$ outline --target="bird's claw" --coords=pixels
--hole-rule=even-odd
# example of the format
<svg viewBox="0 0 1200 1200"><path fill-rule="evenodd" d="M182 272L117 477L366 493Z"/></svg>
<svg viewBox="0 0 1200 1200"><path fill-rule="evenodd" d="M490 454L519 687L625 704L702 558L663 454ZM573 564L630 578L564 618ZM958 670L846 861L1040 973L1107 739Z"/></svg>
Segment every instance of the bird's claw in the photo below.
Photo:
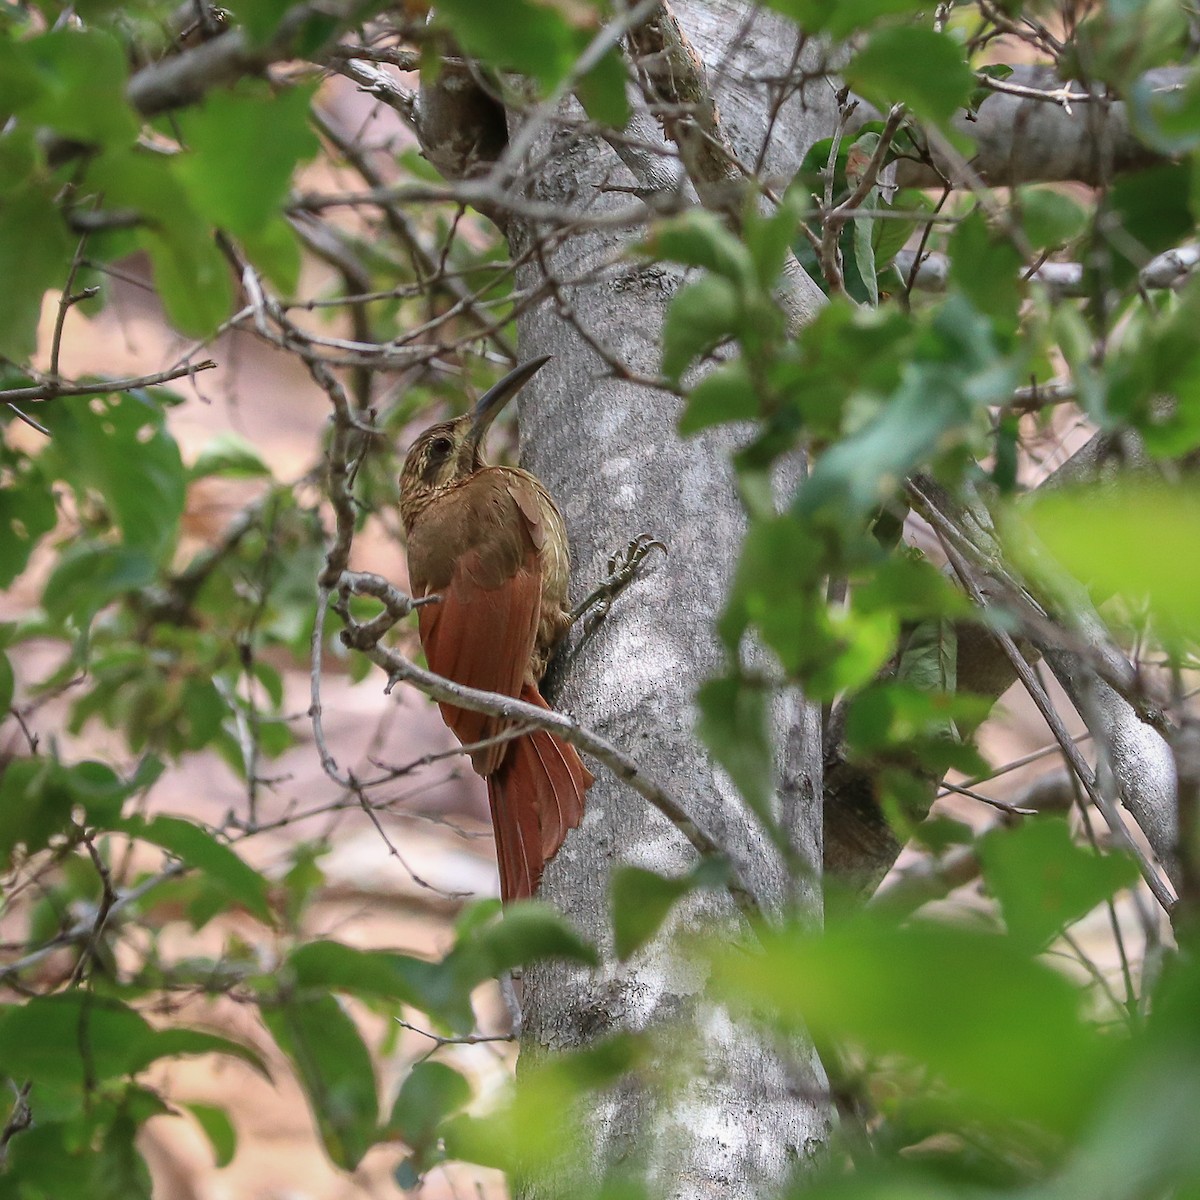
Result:
<svg viewBox="0 0 1200 1200"><path fill-rule="evenodd" d="M646 557L656 548L666 555L668 551L665 543L648 534L640 534L625 547L613 553L608 560L608 577L581 602L571 614L572 624L586 615L585 636L590 636L605 618L617 596L633 581Z"/></svg>

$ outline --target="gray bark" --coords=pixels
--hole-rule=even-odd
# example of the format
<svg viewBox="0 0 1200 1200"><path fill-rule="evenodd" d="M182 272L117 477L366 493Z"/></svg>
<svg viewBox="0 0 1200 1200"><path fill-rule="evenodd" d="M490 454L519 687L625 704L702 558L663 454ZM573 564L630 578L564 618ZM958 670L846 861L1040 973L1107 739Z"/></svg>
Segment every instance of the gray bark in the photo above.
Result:
<svg viewBox="0 0 1200 1200"><path fill-rule="evenodd" d="M730 438L718 435L680 440L674 398L617 378L579 333L580 326L635 372L656 373L664 312L682 277L673 269L629 264L607 269L599 282L561 288L561 304L536 307L520 320L522 354L555 356L522 397L522 458L557 498L572 536L575 586L581 594L604 575L608 556L641 532L663 539L671 551L624 593L593 638L574 646L555 703L627 750L728 850L765 909L775 913L798 898L814 919L819 915L821 755L815 713L804 703L779 705L780 815L811 872L797 885L728 780L710 761L694 735L693 693L724 664L711 629L725 597L745 523L729 463ZM606 950L599 972L543 964L525 976L523 1062L620 1030L655 1030L663 1067L643 1078L680 1078L672 1091L632 1083L614 1091L585 1116L587 1148L573 1167L592 1180L620 1161L636 1163L664 1196L757 1195L820 1150L829 1129L823 1074L810 1047L783 1053L703 996L705 978L671 935L700 929L724 938L748 936L725 896L710 892L680 906L665 934L627 963L616 962L610 947L607 883L614 865L629 863L676 875L695 861L685 838L614 779L601 777L590 792L586 818L547 870L541 893ZM680 7L679 17L708 67L727 135L743 160L753 164L769 122L769 95L745 79L767 76L794 44L795 28L736 2ZM595 213L627 201L601 189L638 183L604 141L562 132L543 131L531 155L544 166L531 187L537 200ZM566 281L621 260L629 234L589 229L547 248L520 273L521 288L540 282L544 271ZM793 173L810 141L831 129L831 114L792 99L777 117L767 158L767 173ZM534 248L540 231L515 219L508 228L515 257ZM565 1179L529 1184L528 1195L561 1195ZM672 1070L683 1054L704 1064L694 1073Z"/></svg>
<svg viewBox="0 0 1200 1200"><path fill-rule="evenodd" d="M1116 175L1160 162L1164 157L1134 136L1125 102L1110 102L1099 97L1062 105L1051 101L997 92L987 98L974 115L961 114L954 123L977 143L970 163L975 174L988 186L1010 186L1023 183L1075 180L1100 187ZM954 166L934 151L934 168L912 159L897 163L896 181L902 187L937 187L947 178L956 186L963 185ZM1050 94L1065 87L1049 66L1018 65L1006 82ZM1148 72L1141 83L1148 88L1171 86L1180 80L1181 70L1170 68ZM1086 91L1077 84L1067 84L1068 94Z"/></svg>

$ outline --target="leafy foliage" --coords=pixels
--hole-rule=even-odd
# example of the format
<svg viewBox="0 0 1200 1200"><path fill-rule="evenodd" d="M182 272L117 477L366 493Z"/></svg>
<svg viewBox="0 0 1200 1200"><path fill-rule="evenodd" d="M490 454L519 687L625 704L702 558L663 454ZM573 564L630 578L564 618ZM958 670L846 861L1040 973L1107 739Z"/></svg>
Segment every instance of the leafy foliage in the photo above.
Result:
<svg viewBox="0 0 1200 1200"><path fill-rule="evenodd" d="M1176 481L1200 447L1200 280L1157 294L1141 274L1154 255L1195 238L1200 208L1200 94L1189 15L1177 3L1101 4L1048 21L1044 5L927 6L907 0L769 0L807 34L854 41L832 51L846 81L889 118L843 125L812 147L794 178L754 187L719 213L696 207L647 224L635 253L683 273L662 327L661 383L683 394L679 434L729 433L748 526L716 631L725 665L696 695L697 733L774 844L784 845L772 707L779 689L801 686L845 733L837 754L871 778L872 798L900 836L915 832L933 870L969 853L992 905L972 918L849 905L818 932L796 915L681 947L700 1010L787 1044L812 1035L846 1116L825 1170L798 1171L795 1195L1128 1197L1200 1193L1196 1139L1199 974L1193 954L1085 990L1060 967L1078 923L1115 910L1138 881L1137 865L1049 815L975 831L926 816L937 779L989 771L972 738L996 699L961 687L959 633L1024 628L1018 597L1070 628L1082 585L1110 620L1165 654L1175 699L1195 662L1197 503ZM378 1146L393 1146L403 1189L455 1158L519 1172L588 1156L563 1130L617 1087L684 1096L705 1068L687 1022L599 1037L585 1049L530 1061L505 1095L483 1097L451 1049L475 1034L477 989L531 962L595 971L606 952L544 905L467 905L440 957L364 948L305 923L324 883L322 843L298 845L282 868L258 858L264 764L296 743L283 674L327 641L314 596L331 524L320 493L343 467L354 502L338 521L385 524L396 482L383 442L456 391L432 370L378 411L370 371L409 362L406 328L421 327L456 353L515 340L514 270L469 204L322 226L297 182L318 154L320 181L353 167L378 199L386 190L331 132L311 72L258 73L274 52L315 60L374 15L244 0L226 13L257 77L149 102L146 64L170 67L190 46L168 4L9 5L0 12L0 578L30 602L0 628L0 849L13 960L0 966L0 1070L16 1098L0 1142L0 1200L149 1195L152 1181L136 1141L147 1120L181 1112L146 1072L173 1056L217 1054L267 1072L252 1046L163 1014L182 991L248 1003L304 1093L328 1159L350 1173ZM118 286L148 278L176 332L208 342L229 322L295 354L345 367L357 441L344 461L314 445L312 470L285 478L266 449L230 432L194 454L181 448L171 381L64 375L71 319L114 309ZM894 189L888 169L973 154L969 120L1012 75L994 56L1017 31L1076 85L1125 103L1135 134L1164 161L1096 188ZM595 127L623 130L633 84L619 5L561 0L448 0L414 25L396 12L394 32L428 81L467 55L488 90L518 107L574 92ZM1025 444L1056 421L1018 392L1030 381L1060 383L1085 418L1114 439L1136 433L1165 481L1059 491L1027 501ZM683 909L720 906L730 864L716 856L672 877L624 866L611 879L611 947L620 960L661 954ZM246 811L211 824L159 808L154 788L191 755L216 754L246 785ZM961 575L995 570L1009 591L984 614L900 532L914 509ZM371 1029L417 1013L433 1046L382 1103L379 1064L396 1040ZM797 262L819 282L830 302L798 333L783 297ZM236 1157L240 1134L222 1106L187 1104L222 1167ZM234 521L197 535L210 487L244 488ZM578 1195L647 1195L632 1158L626 1171L591 1179ZM397 177L423 197L441 185L429 163L401 152ZM967 546L946 530L935 496L946 496L983 531ZM1039 267L1081 262L1077 296L1048 290ZM118 747L109 761L73 753L69 737L105 731ZM173 949L179 929L208 932L220 948L192 958ZM948 261L941 293L916 289L923 254ZM64 741L35 732L39 705L65 706ZM286 318L336 306L350 314L348 330ZM1180 84L1153 91L1143 72L1177 66ZM1194 895L1181 908L1179 939L1194 950ZM801 451L807 471L780 496L782 469ZM375 809L352 776L344 805ZM322 295L300 295L319 259Z"/></svg>

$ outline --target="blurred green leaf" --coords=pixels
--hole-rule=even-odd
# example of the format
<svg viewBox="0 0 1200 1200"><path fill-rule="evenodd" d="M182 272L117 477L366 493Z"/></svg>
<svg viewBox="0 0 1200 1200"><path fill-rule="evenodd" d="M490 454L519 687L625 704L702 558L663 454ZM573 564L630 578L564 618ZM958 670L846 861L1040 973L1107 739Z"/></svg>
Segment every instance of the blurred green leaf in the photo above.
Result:
<svg viewBox="0 0 1200 1200"><path fill-rule="evenodd" d="M471 1096L470 1086L459 1072L444 1064L431 1060L416 1063L405 1079L397 1096L384 1131L386 1137L400 1138L413 1152L401 1165L403 1169L397 1178L410 1177L410 1188L418 1185L422 1175L444 1157L438 1145L440 1130L447 1118L467 1104Z"/></svg>
<svg viewBox="0 0 1200 1200"><path fill-rule="evenodd" d="M1200 492L1191 487L1159 485L1128 481L1110 486L1066 489L1037 495L1023 515L1030 529L1062 567L1095 590L1100 599L1116 593L1136 603L1146 600L1172 633L1200 636L1200 563L1194 551L1200 537ZM1009 545L1036 572L1039 564L1038 552L1025 543L1019 524L1010 524Z"/></svg>
<svg viewBox="0 0 1200 1200"><path fill-rule="evenodd" d="M516 966L546 959L560 959L594 966L599 962L595 949L582 938L564 916L548 905L533 901L506 908L498 920L489 921L473 928L465 939L461 937L455 952L477 956L481 967L479 979L496 976Z"/></svg>
<svg viewBox="0 0 1200 1200"><path fill-rule="evenodd" d="M213 1105L191 1102L183 1106L191 1113L203 1130L213 1150L215 1164L219 1169L227 1166L235 1157L237 1146L237 1131L226 1109Z"/></svg>
<svg viewBox="0 0 1200 1200"><path fill-rule="evenodd" d="M362 950L331 940L318 940L298 946L288 958L288 966L294 974L297 986L305 989L338 990L359 996L372 996L414 1005L438 1015L435 1008L431 1009L427 986L431 969L437 966L409 956L386 951Z"/></svg>
<svg viewBox="0 0 1200 1200"><path fill-rule="evenodd" d="M18 363L26 362L35 352L43 296L49 288L65 286L74 247L60 213L45 188L32 182L26 186L0 194L0 277L6 281L0 292L0 355Z"/></svg>
<svg viewBox="0 0 1200 1200"><path fill-rule="evenodd" d="M1193 280L1157 312L1145 307L1133 311L1126 322L1114 354L1109 357L1102 381L1106 386L1104 397L1090 396L1092 415L1106 426L1128 425L1137 430L1151 455L1172 457L1187 453L1200 444L1200 346L1194 334L1200 315L1200 282Z"/></svg>
<svg viewBox="0 0 1200 1200"><path fill-rule="evenodd" d="M511 1097L483 1118L463 1114L450 1119L442 1126L447 1152L452 1157L520 1173L560 1165L566 1157L592 1153L578 1121L585 1105L596 1103L595 1092L613 1086L626 1074L640 1067L651 1068L645 1039L621 1033L592 1043L588 1048L541 1056L523 1065Z"/></svg>
<svg viewBox="0 0 1200 1200"><path fill-rule="evenodd" d="M727 280L739 289L752 286L755 279L754 264L746 245L728 229L718 216L704 209L692 209L682 215L657 223L641 248L653 257L692 267L705 269Z"/></svg>
<svg viewBox="0 0 1200 1200"><path fill-rule="evenodd" d="M0 587L8 587L25 568L34 549L44 535L54 528L57 518L56 506L50 484L35 461L25 456L20 456L7 463L4 451L0 449L0 469L4 469L4 482L0 483Z"/></svg>
<svg viewBox="0 0 1200 1200"><path fill-rule="evenodd" d="M759 414L759 401L749 372L743 359L739 357L721 365L708 372L689 392L686 406L679 420L679 430L682 435L690 435L716 424L732 421L750 420Z"/></svg>
<svg viewBox="0 0 1200 1200"><path fill-rule="evenodd" d="M46 614L59 623L71 616L79 627L86 627L97 613L120 595L148 585L155 576L154 560L141 551L81 541L71 546L62 554L43 592L42 601Z"/></svg>
<svg viewBox="0 0 1200 1200"><path fill-rule="evenodd" d="M207 94L201 107L187 110L178 117L188 151L176 163L176 174L200 213L211 223L239 237L262 233L271 219L278 216L298 164L314 156L319 146L308 120L313 88L297 87L274 93L265 88L244 86L234 91L215 90ZM252 161L254 170L245 169Z"/></svg>
<svg viewBox="0 0 1200 1200"><path fill-rule="evenodd" d="M213 834L191 821L176 817L158 816L148 820L141 817L128 818L121 827L129 836L158 846L204 874L256 917L271 924L274 918L268 899L268 885L266 879L246 863L232 848L216 839Z"/></svg>
<svg viewBox="0 0 1200 1200"><path fill-rule="evenodd" d="M608 51L592 69L582 77L576 87L576 93L589 117L601 125L621 131L628 122L630 113L626 90L628 78L625 60L617 49L613 48Z"/></svg>
<svg viewBox="0 0 1200 1200"><path fill-rule="evenodd" d="M684 876L672 878L634 866L620 866L612 874L610 893L615 950L621 961L627 960L656 935L671 910L678 901L697 888L708 887L724 880L728 876L727 864L719 860L705 860Z"/></svg>
<svg viewBox="0 0 1200 1200"><path fill-rule="evenodd" d="M135 1010L117 1000L78 990L33 998L22 1004L0 1009L0 1059L11 1078L34 1080L39 1087L53 1092L66 1111L78 1111L86 1103L86 1094L98 1083L135 1074L162 1057L215 1052L233 1055L261 1068L261 1060L245 1046L203 1031L178 1028L155 1029Z"/></svg>
<svg viewBox="0 0 1200 1200"><path fill-rule="evenodd" d="M1005 402L1015 386L1019 364L1001 355L992 334L992 324L963 297L952 294L928 317L908 362L903 367L900 383L881 412L856 432L835 444L821 456L798 491L791 510L801 521L825 523L845 531L894 494L911 471L967 436L971 420L984 405Z"/></svg>
<svg viewBox="0 0 1200 1200"><path fill-rule="evenodd" d="M809 36L824 31L833 39L844 39L856 30L869 28L882 17L917 13L924 10L924 5L918 0L769 0L769 6L795 20L802 30Z"/></svg>
<svg viewBox="0 0 1200 1200"><path fill-rule="evenodd" d="M68 765L48 757L15 759L6 764L0 777L0 864L8 864L17 845L24 845L28 854L43 849L55 835L67 833L74 828L73 811L79 807L88 823L101 828L110 828L117 823L123 801L135 790L133 786L121 780L111 768L99 762L83 761Z"/></svg>
<svg viewBox="0 0 1200 1200"><path fill-rule="evenodd" d="M271 474L270 468L261 457L256 447L234 431L226 430L219 433L204 445L188 473L189 481L212 476L219 476L229 478L252 478Z"/></svg>
<svg viewBox="0 0 1200 1200"><path fill-rule="evenodd" d="M940 773L951 767L970 773L977 773L987 768L977 751L961 741L958 731L959 721L973 728L985 719L993 704L989 698L922 688L907 682L884 680L867 687L849 702L846 718L847 746L853 754L875 759L885 758L902 763L916 763L926 769Z"/></svg>
<svg viewBox="0 0 1200 1200"><path fill-rule="evenodd" d="M164 424L162 411L142 395L118 394L58 398L44 416L53 441L43 456L71 486L82 503L92 489L102 497L128 551L140 551L157 561L173 549L185 501L186 477L178 446Z"/></svg>
<svg viewBox="0 0 1200 1200"><path fill-rule="evenodd" d="M797 931L762 932L762 952L723 947L714 950L716 994L771 1025L808 1028L818 1039L855 1043L872 1056L899 1055L933 1074L949 1091L920 1085L920 1075L910 1078L904 1090L913 1092L911 1102L937 1121L970 1122L976 1119L1032 1122L1059 1133L1074 1130L1086 1122L1112 1066L1115 1051L1080 1014L1081 996L1072 983L1003 936L926 923L899 925L870 911L831 927L824 935Z"/></svg>
<svg viewBox="0 0 1200 1200"><path fill-rule="evenodd" d="M897 101L906 104L916 116L942 125L966 104L975 82L974 74L964 61L962 48L949 36L926 28L900 25L880 29L872 34L865 45L845 67L845 78L853 87L885 110Z"/></svg>
<svg viewBox="0 0 1200 1200"><path fill-rule="evenodd" d="M590 29L572 24L567 8L524 0L449 0L437 7L437 18L448 28L465 51L481 59L492 68L514 70L531 76L545 88L552 87L566 75L589 40ZM593 14L576 9L571 15L585 20Z"/></svg>
<svg viewBox="0 0 1200 1200"><path fill-rule="evenodd" d="M103 154L88 163L87 183L104 195L106 207L132 210L145 220L136 230L137 242L152 259L155 282L169 318L185 334L207 338L230 313L233 298L228 265L214 240L210 228L195 209L189 193L176 174L180 166L173 157L149 154L138 149Z"/></svg>
<svg viewBox="0 0 1200 1200"><path fill-rule="evenodd" d="M0 74L15 73L20 90L0 88L0 107L11 107L34 124L46 126L62 136L103 145L126 146L137 136L138 122L124 94L129 73L124 47L113 35L102 30L67 28L53 30L16 45L8 44L0 54Z"/></svg>
<svg viewBox="0 0 1200 1200"><path fill-rule="evenodd" d="M1130 282L1149 258L1176 245L1192 233L1195 221L1189 205L1198 201L1191 196L1191 174L1186 164L1167 163L1119 176L1109 189L1096 224L1098 236L1109 251L1107 258L1094 266L1111 270L1113 280L1119 284ZM1107 284L1102 275L1096 282L1100 287Z"/></svg>
<svg viewBox="0 0 1200 1200"><path fill-rule="evenodd" d="M662 370L675 383L696 357L711 350L737 332L741 320L742 306L736 289L729 281L716 275L704 275L685 284L676 294L669 307L664 328Z"/></svg>
<svg viewBox="0 0 1200 1200"><path fill-rule="evenodd" d="M1072 241L1085 231L1088 221L1087 211L1071 197L1048 187L1021 188L1018 193L1020 220L1026 239L1034 249L1053 249Z"/></svg>
<svg viewBox="0 0 1200 1200"><path fill-rule="evenodd" d="M999 901L1007 928L1016 940L1034 952L1042 949L1063 930L1122 888L1134 885L1140 876L1134 859L1120 854L1100 854L1076 844L1064 819L1037 816L1014 828L995 829L980 840L977 847L988 889Z"/></svg>
<svg viewBox="0 0 1200 1200"><path fill-rule="evenodd" d="M982 208L977 206L960 222L950 240L950 283L968 297L977 311L992 318L991 331L1006 340L1017 333L1021 291L1022 258L1006 231L992 228Z"/></svg>
<svg viewBox="0 0 1200 1200"><path fill-rule="evenodd" d="M291 1061L304 1090L325 1147L334 1163L345 1170L353 1170L377 1138L378 1108L375 1077L371 1057L352 1019L331 995L301 999L283 995L276 1004L264 1004L262 1012L264 1022L281 1049Z"/></svg>
<svg viewBox="0 0 1200 1200"><path fill-rule="evenodd" d="M767 688L732 677L711 679L700 688L696 700L699 713L697 733L716 761L728 774L747 803L768 829L773 828L772 802L775 794L774 741L769 718L771 693Z"/></svg>

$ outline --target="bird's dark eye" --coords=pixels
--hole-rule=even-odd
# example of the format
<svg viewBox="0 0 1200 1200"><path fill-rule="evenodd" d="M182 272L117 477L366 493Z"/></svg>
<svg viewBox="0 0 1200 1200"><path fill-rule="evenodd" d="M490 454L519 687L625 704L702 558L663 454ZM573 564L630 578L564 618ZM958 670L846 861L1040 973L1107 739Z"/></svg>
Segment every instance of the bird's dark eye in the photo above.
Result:
<svg viewBox="0 0 1200 1200"><path fill-rule="evenodd" d="M431 455L436 458L443 458L447 456L453 448L453 441L449 438L444 436L440 436L433 439L430 444Z"/></svg>

